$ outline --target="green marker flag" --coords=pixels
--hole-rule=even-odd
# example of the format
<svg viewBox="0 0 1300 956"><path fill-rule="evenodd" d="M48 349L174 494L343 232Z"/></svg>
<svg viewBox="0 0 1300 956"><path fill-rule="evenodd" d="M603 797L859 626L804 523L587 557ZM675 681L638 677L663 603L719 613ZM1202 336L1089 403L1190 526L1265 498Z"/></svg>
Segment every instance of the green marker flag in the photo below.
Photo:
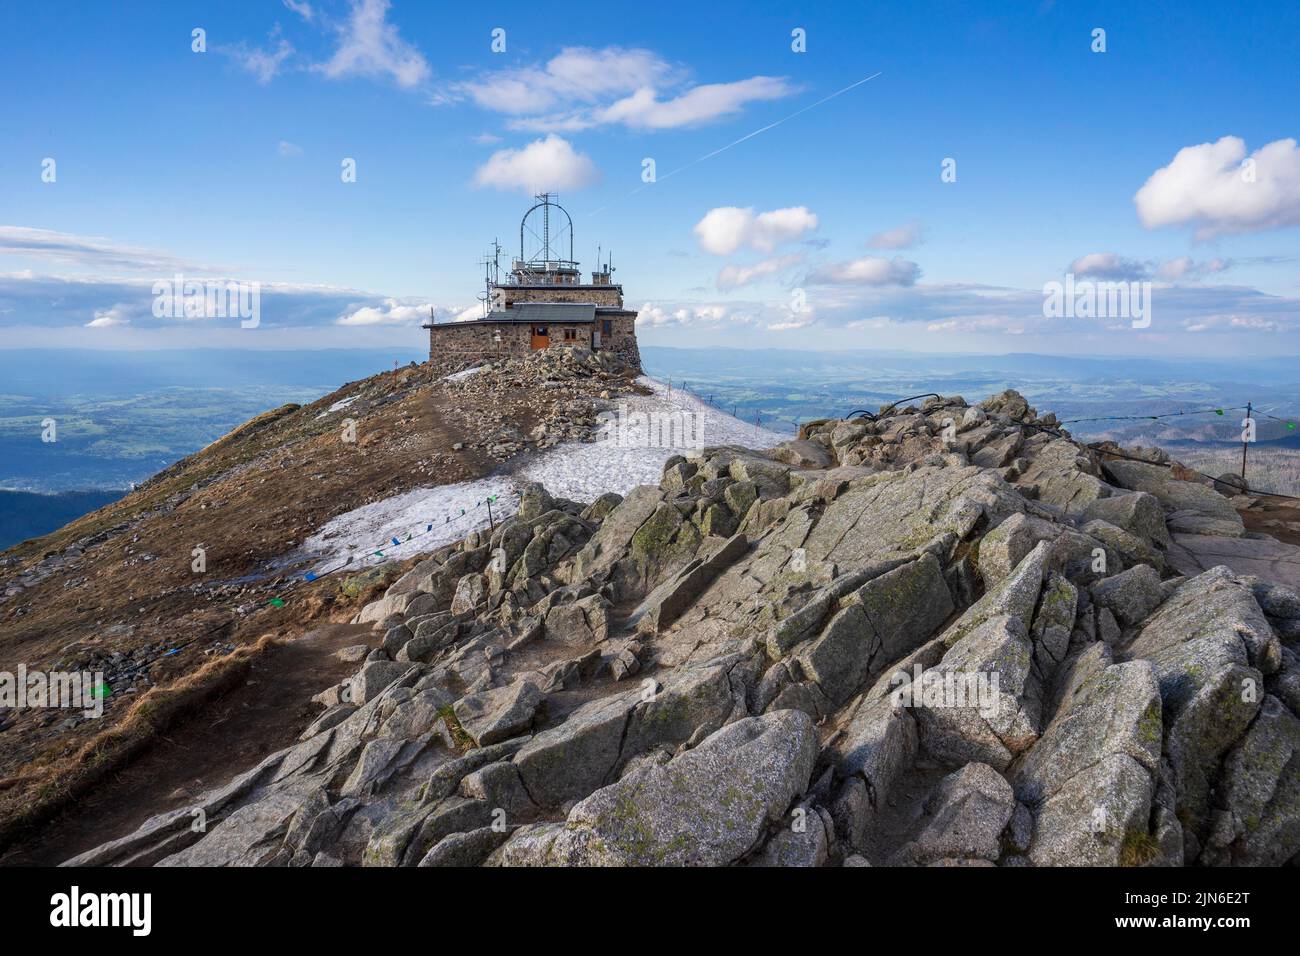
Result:
<svg viewBox="0 0 1300 956"><path fill-rule="evenodd" d="M1216 409L1216 414L1220 416L1224 416L1224 411L1221 409Z"/></svg>
<svg viewBox="0 0 1300 956"><path fill-rule="evenodd" d="M1296 424L1293 422L1286 422L1288 430L1293 430L1296 428Z"/></svg>
<svg viewBox="0 0 1300 956"><path fill-rule="evenodd" d="M285 602L279 598L274 598L269 601L269 604L273 606L278 608L283 607Z"/></svg>
<svg viewBox="0 0 1300 956"><path fill-rule="evenodd" d="M95 686L93 690L93 696L100 698L105 698L111 695L111 689L106 684L100 683Z"/></svg>

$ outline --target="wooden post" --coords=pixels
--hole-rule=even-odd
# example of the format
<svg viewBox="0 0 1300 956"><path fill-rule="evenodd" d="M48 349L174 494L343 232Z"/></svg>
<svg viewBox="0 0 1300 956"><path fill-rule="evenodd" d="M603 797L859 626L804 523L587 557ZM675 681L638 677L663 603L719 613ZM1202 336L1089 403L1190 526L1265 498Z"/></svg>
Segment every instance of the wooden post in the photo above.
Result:
<svg viewBox="0 0 1300 956"><path fill-rule="evenodd" d="M490 532L494 532L494 522L492 514L491 503L491 498L486 500L486 501L489 518L490 526Z"/></svg>

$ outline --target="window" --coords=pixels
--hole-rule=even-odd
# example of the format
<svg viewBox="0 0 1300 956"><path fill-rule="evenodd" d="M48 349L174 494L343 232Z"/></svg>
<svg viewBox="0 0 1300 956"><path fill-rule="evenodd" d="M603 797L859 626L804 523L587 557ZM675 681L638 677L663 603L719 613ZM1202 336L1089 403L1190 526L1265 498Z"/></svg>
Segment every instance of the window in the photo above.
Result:
<svg viewBox="0 0 1300 956"><path fill-rule="evenodd" d="M602 320L602 326L601 330L603 335L608 335L612 334L612 320L605 319L607 320Z"/></svg>
<svg viewBox="0 0 1300 956"><path fill-rule="evenodd" d="M564 339L567 341L576 341L577 337L577 330L572 328L566 328L564 331Z"/></svg>

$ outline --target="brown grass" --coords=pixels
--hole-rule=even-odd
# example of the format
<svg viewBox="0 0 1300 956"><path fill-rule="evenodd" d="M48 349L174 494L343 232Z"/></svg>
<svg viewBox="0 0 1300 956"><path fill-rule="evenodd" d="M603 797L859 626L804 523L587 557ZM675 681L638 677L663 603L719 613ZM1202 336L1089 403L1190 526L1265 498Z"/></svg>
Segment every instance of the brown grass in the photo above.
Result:
<svg viewBox="0 0 1300 956"><path fill-rule="evenodd" d="M247 675L254 660L275 642L270 635L214 660L167 686L154 688L142 695L116 724L91 738L74 754L0 781L0 852L10 846L18 836L49 819L108 776L126 766L178 720L239 684Z"/></svg>

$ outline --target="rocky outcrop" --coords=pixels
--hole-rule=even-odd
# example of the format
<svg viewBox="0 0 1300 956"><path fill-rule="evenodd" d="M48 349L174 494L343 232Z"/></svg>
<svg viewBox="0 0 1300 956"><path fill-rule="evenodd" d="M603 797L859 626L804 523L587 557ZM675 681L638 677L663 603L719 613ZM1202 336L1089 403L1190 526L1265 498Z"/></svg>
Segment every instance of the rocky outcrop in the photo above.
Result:
<svg viewBox="0 0 1300 956"><path fill-rule="evenodd" d="M666 462L661 483L580 505L528 487L517 512L495 528L428 556L357 616L375 627L374 647L300 741L198 801L210 825L196 833L189 813L162 816L73 862L239 865L1032 865L1283 864L1300 854L1299 595L1284 582L1216 567L1183 578L1177 542L1189 532L1247 548L1234 507L1210 486L1178 480L1158 462L1128 462L1111 446L1083 447L1012 391L973 406L952 397L845 421L813 421L778 449L710 448Z"/></svg>

